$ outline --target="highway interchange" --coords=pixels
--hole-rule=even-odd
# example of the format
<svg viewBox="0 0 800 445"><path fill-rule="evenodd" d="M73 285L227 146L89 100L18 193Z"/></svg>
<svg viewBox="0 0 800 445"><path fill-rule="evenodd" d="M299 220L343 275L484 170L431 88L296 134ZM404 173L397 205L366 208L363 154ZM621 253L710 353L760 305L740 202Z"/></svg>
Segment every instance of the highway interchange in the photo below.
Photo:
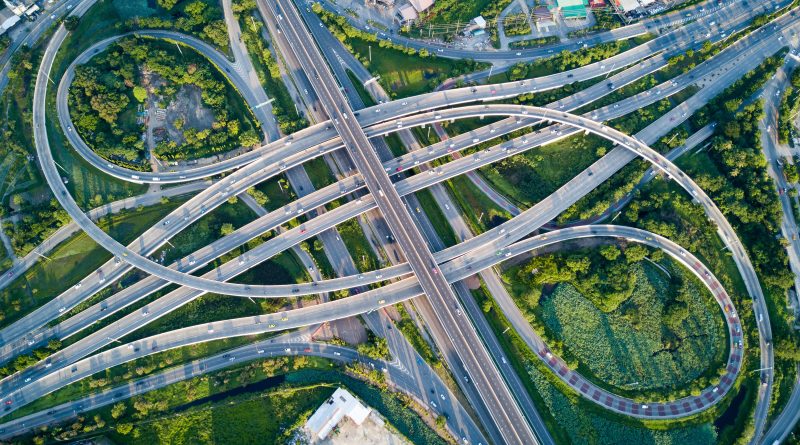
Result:
<svg viewBox="0 0 800 445"><path fill-rule="evenodd" d="M131 297L113 310L119 309L134 302L131 298L142 298L150 292L169 283L177 283L186 286L175 291L184 295L180 298L167 296L153 303L161 306L149 309L154 314L164 314L206 291L253 297L271 296L276 297L318 293L319 291L353 287L357 285L383 281L413 273L423 284L421 289L416 287L415 280L408 278L381 288L381 292L369 291L347 299L320 305L331 311L333 307L343 306L340 312L326 313L330 319L364 312L424 293L436 303L435 308L442 310L438 315L450 332L459 332L454 340L466 344L481 344L480 340L468 343L469 336L476 333L458 321L461 311L457 302L454 307L446 303L458 301L444 280L449 279L447 265L459 263L481 253L487 258L498 260L496 252L506 254L534 230L551 220L559 213L631 160L635 152L663 171L693 195L718 225L722 238L732 251L747 285L757 311L766 312L759 285L748 259L735 234L717 208L695 183L668 160L650 149L645 143L652 143L665 132L684 120L685 116L698 108L747 70L743 68L725 73L714 73L719 66L706 67L708 75L717 77L715 86L702 89L696 96L672 111L632 138L600 124L594 120L605 121L673 94L693 82L677 78L657 90L641 94L622 102L628 106L628 110L619 110L608 107L595 111L592 116L578 117L560 110L574 108L586 99L576 95L574 105L566 101L552 106L553 110L507 105L471 105L454 108L440 109L478 100L486 101L515 96L524 92L551 90L567 83L610 73L615 65L626 66L639 61L644 53L654 54L680 40L673 35L670 39L656 40L619 55L615 61L604 61L567 73L531 80L504 84L462 88L379 105L356 112L346 106L347 102L331 76L326 70L316 71L315 67L326 66L316 48L298 44L295 48L304 50L298 59L308 58L307 72L318 72L312 81L317 95L324 94L328 102L326 109L333 122L319 124L290 137L277 140L248 154L206 167L154 174L132 173L110 165L89 150L85 154L80 148L81 142L66 120L67 134L80 153L102 170L117 177L138 182L180 182L201 178L238 168L237 170L200 193L157 225L130 247L121 246L97 228L70 198L52 162L43 123L45 118L42 107L34 107L34 120L37 124L36 128L37 150L49 183L59 200L83 229L123 261L153 275L136 285L140 287L130 291ZM406 233L414 227L399 197L511 155L575 133L580 130L592 132L615 142L622 147L614 150L561 189L570 191L568 196L559 196L559 203L543 201L507 223L451 248L431 254L419 233ZM292 286L271 286L239 285L223 282L236 274L310 237L366 211L375 206L384 214L394 215L396 221L387 221L406 256L413 252L408 264L361 275ZM364 176L355 176L301 198L287 209L265 215L229 237L222 238L214 248L199 251L172 267L165 267L152 262L143 256L156 250L171 236L177 233L201 215L252 185L312 158L339 149L342 143L335 133L343 134L344 145L356 159L363 157L358 169ZM154 338L142 348L130 348L125 351L117 351L118 357L104 361L99 354L76 362L78 358L97 350L101 343L85 342L86 348L66 358L63 350L45 369L43 365L30 385L21 384L19 376L1 383L3 394L11 390L16 403L15 408L38 394L44 394L71 381L93 374L100 367L129 360L136 356L148 354L154 344L158 350L178 346L189 338L208 340L210 331L205 325L186 329L198 331L189 333L168 333L167 339ZM473 134L457 137L425 149L425 153L413 153L383 164L375 158L367 138L418 125L476 116L515 116L504 121L478 130ZM503 393L506 387L502 378L483 367L492 362L483 351L483 358L472 357L462 358L475 385L484 385L480 392L482 396L492 395L484 403L495 404L496 421L505 441L509 443L533 443L535 436L520 412L510 393ZM188 274L214 258L209 252L217 254L219 248L230 250L259 234L264 233L295 217L331 201L365 188L372 193L311 219L300 227L287 231L236 259L205 275L206 280ZM431 170L429 174L418 174L394 183L390 182L389 175L410 170L418 165L446 155L452 150L462 150L494 136L499 126L501 135L543 120L555 124L524 137L520 137L490 150L453 161ZM247 320L240 327L233 319L222 323L212 332L221 336L245 335L247 323L263 325L256 328L264 331L281 330L321 322L324 318L315 318L311 307L308 316L277 315L271 319ZM88 295L107 285L129 268L111 261L97 273L83 281L81 286L74 288L72 301L60 303L58 314L75 305ZM740 52L727 60L734 62L741 60L735 58L764 52L764 48L774 46L779 33L771 33L767 36L757 36L748 45L741 45ZM304 42L302 33L308 33L298 13L289 2L282 2L283 18L293 24L282 29L295 31L294 38ZM580 394L626 414L639 415L637 405L632 403L628 406L620 404L615 408L605 394L587 393L578 386ZM60 27L48 46L42 65L43 73L48 72L60 43L67 33ZM671 412L655 406L642 409L642 416L678 416L704 409L706 405ZM631 73L630 82L662 66L663 56L658 55L639 64L631 65L640 67L638 76ZM718 389L710 389L702 396L715 404L729 389L733 379L723 380ZM731 356L738 365L740 358L735 355L738 318L728 316L731 350ZM771 354L769 324L760 322L762 349L770 352L762 355L762 361ZM37 79L35 103L44 100L47 85L46 76L39 75ZM144 317L138 312L126 317L131 319L130 332L142 324ZM686 265L703 281L712 280L698 269L700 262L696 261ZM564 366L547 351L542 349L546 361L556 370ZM739 10L738 15L729 17L734 27L746 24L747 18ZM793 15L782 16L781 32L794 24ZM24 338L21 330L7 339L5 329L2 336L5 342ZM73 362L72 370L87 362L86 367L67 374L63 367ZM583 384L578 374L570 373L563 378L568 382L574 377L576 383ZM59 98L69 84L66 75L59 86ZM59 119L68 119L68 110L59 107ZM600 82L597 95L608 94L604 82ZM720 290L719 284L713 279L711 286L715 297ZM698 21L683 27L689 37L694 31L689 28ZM55 317L51 314L43 314L41 321L45 322ZM672 255L680 261L682 252L673 249ZM182 40L180 36L162 35L171 39ZM574 187L573 182L584 182L584 187ZM251 104L258 100L243 94ZM735 375L738 369L737 365L729 370ZM217 65L224 69L224 61L217 61ZM125 348L121 347L112 349L101 354ZM739 1L732 8L742 7ZM44 371L57 364L53 371ZM723 312L731 314L722 304ZM773 4L763 4L765 10ZM471 272L458 278L464 278L475 272ZM665 249L666 242L657 246ZM120 338L109 334L108 339ZM753 15L757 15L755 9L749 10ZM90 50L95 54L100 47ZM547 212L540 211L551 205ZM154 315L143 321L155 319ZM475 353L468 347L463 347L470 352ZM464 269L472 266L462 264ZM91 57L88 50L85 57ZM769 390L765 396L768 402ZM242 87L245 92L250 87Z"/></svg>

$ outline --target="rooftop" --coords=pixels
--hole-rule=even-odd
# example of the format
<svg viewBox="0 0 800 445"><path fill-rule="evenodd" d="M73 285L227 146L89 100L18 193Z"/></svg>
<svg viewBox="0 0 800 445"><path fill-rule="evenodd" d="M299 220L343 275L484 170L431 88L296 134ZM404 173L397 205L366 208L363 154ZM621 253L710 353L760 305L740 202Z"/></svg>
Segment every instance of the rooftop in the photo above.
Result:
<svg viewBox="0 0 800 445"><path fill-rule="evenodd" d="M338 388L327 401L322 404L307 421L304 427L313 441L325 439L336 426L345 416L351 420L358 426L370 415L371 409L365 406L348 391L342 388Z"/></svg>

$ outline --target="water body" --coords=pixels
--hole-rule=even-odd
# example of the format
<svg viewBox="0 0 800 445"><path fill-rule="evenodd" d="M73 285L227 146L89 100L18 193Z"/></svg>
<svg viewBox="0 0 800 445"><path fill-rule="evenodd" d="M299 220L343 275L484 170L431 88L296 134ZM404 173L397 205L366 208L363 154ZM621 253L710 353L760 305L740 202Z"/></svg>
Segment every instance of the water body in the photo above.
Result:
<svg viewBox="0 0 800 445"><path fill-rule="evenodd" d="M174 412L181 412L193 407L205 404L218 402L230 397L245 394L262 392L276 387L285 382L285 375L282 374L271 377L249 384L198 399L194 401L175 407Z"/></svg>
<svg viewBox="0 0 800 445"><path fill-rule="evenodd" d="M717 429L717 431L722 431L726 428L735 425L742 404L748 391L746 387L743 385L738 392L725 412L714 421L714 425Z"/></svg>

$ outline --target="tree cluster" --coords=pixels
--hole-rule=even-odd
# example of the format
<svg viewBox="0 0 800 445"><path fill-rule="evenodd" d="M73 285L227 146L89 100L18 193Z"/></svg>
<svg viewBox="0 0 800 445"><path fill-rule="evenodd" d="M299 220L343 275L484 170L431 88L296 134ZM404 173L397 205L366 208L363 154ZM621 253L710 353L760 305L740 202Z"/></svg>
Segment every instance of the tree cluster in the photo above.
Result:
<svg viewBox="0 0 800 445"><path fill-rule="evenodd" d="M184 1L178 0L158 0L157 4L170 14L145 17L136 17L127 21L126 26L132 28L169 29L194 34L210 42L224 52L228 49L228 40L227 29L224 22L221 18L222 12L220 5L217 1L201 0Z"/></svg>
<svg viewBox="0 0 800 445"><path fill-rule="evenodd" d="M576 51L569 51L565 50L558 54L548 58L540 59L530 63L522 62L515 64L510 70L508 74L510 80L515 80L526 79L537 75L543 70L548 73L561 72L566 71L593 63L613 56L623 51L627 50L630 46L629 42L622 40L597 45L580 49Z"/></svg>

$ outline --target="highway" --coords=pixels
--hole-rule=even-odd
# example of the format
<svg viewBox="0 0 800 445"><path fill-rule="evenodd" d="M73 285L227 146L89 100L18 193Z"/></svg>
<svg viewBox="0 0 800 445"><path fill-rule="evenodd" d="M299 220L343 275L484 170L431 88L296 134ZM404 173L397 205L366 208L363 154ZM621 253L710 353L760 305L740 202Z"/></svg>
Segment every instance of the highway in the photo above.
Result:
<svg viewBox="0 0 800 445"><path fill-rule="evenodd" d="M547 91L572 83L609 75L615 69L638 63L668 47L673 55L689 48L697 48L707 39L721 39L721 34L744 28L748 21L764 10L759 8L731 11L727 9L717 12L719 24L709 25L698 21L605 60L567 71L527 80L460 88L430 93L367 108L358 119L363 126L437 108L482 100L498 100L529 93ZM214 164L191 168L177 168L173 171L157 172L141 172L124 168L108 162L97 155L81 149L81 153L92 165L105 173L123 180L144 183L167 183L191 181L233 170L275 152L281 147L285 148L310 135L319 143L337 135L329 123L321 123L289 136L285 137L249 152ZM195 39L166 31L146 31L159 33L166 38L178 39L222 66L229 66L226 72L232 76L234 84L243 85L247 83L230 65L225 57L206 45L195 45ZM66 94L72 76L66 73L59 82L59 90L63 91L58 99L60 116L66 108ZM785 0L773 0L762 5L764 9L789 3ZM83 57L89 57L95 52L91 47ZM638 76L630 76L628 81L634 81ZM753 36L757 42L765 37ZM597 94L598 86L590 94ZM255 99L248 102L259 104ZM80 141L76 147L82 147ZM651 65L650 69L657 69ZM247 93L243 92L247 100Z"/></svg>
<svg viewBox="0 0 800 445"><path fill-rule="evenodd" d="M485 62L514 62L552 56L563 51L576 51L587 46L627 39L649 33L656 34L662 29L667 29L700 20L720 11L730 11L735 14L746 12L751 5L747 1L729 0L722 2L706 1L678 10L643 20L637 23L610 30L572 39L568 42L562 42L526 49L481 51L474 49L459 49L451 45L432 41L428 42L393 34L387 34L355 20L344 9L329 1L325 0L320 2L326 9L346 18L351 25L370 34L374 34L380 39L418 50L426 49L436 56L459 59L472 59Z"/></svg>
<svg viewBox="0 0 800 445"><path fill-rule="evenodd" d="M790 72L797 67L797 60L791 52L787 57L784 64L764 87L761 96L763 100L763 115L759 123L762 150L767 161L766 170L775 184L782 212L781 225L781 235L787 242L786 248L789 260L789 265L795 277L795 293L800 289L800 240L798 240L798 229L791 200L796 198L790 197L787 192L792 188L783 173L782 162L794 162L790 155L788 159L783 156L788 150L778 142L778 111L783 94L789 83ZM783 439L790 433L797 421L797 413L800 402L798 398L798 385L796 384L788 403L764 438L764 443L772 444L774 440ZM759 433L764 430L769 412L760 410L755 414ZM773 364L772 354L761 359L760 368L771 368ZM767 315L763 307L761 312L757 310L755 314L756 321L759 325L763 324L762 314ZM769 390L762 384L759 391ZM792 49L796 52L796 46Z"/></svg>
<svg viewBox="0 0 800 445"><path fill-rule="evenodd" d="M690 397L673 402L640 404L608 393L581 379L579 375L564 368L563 362L551 354L547 347L534 349L543 361L586 398L604 404L610 408L636 417L655 418L679 417L702 411L721 400L739 369L741 357L738 344L741 339L739 320L730 301L713 274L694 257L679 246L657 235L636 228L597 225L569 228L534 237L510 246L504 254L499 256L490 251L474 254L470 258L443 265L442 270L449 282L460 280L480 270L535 249L570 240L592 237L612 237L645 244L661 249L690 270L710 289L725 316L729 334L730 351L728 370L716 388L708 388L698 397ZM40 366L45 375L14 395L14 404L6 409L7 413L15 410L29 401L100 371L151 353L209 340L277 331L314 324L327 320L342 318L377 309L418 295L422 291L411 278L384 287L322 305L311 306L282 313L208 323L160 334L110 349L72 364L69 369L53 370Z"/></svg>
<svg viewBox="0 0 800 445"><path fill-rule="evenodd" d="M437 179L440 177L437 175L431 177L431 175L426 176L424 175L418 175L410 179L421 178L425 179L429 181L433 179ZM468 162L465 162L470 160L467 158L453 163L451 164L457 164L459 163L464 164ZM485 109L490 108L494 109L495 108L500 108L504 106L481 106ZM500 150L496 150L497 154L503 153L507 156L507 153ZM315 223L316 219L315 220L311 220L307 225ZM517 106L511 106L518 111L519 107ZM545 110L541 113L547 113L548 111L549 110ZM111 338L117 338L117 336L111 336ZM505 236L507 237L512 236L509 234ZM356 202L354 203L350 203L353 204L359 204ZM437 257L441 254L437 253ZM601 131L602 133L602 130L598 130ZM344 208L345 206L341 207Z"/></svg>
<svg viewBox="0 0 800 445"><path fill-rule="evenodd" d="M261 166L267 162L262 161L252 164L248 165L236 172L231 175L231 182L223 181L229 185L228 190L232 190L233 193L235 193L237 189L232 187L238 179L235 175L242 175L238 177L247 177L242 174L250 170L249 169L254 167L254 164L257 166ZM233 289L233 285L224 286L218 285L215 289L213 287L214 285L210 283L207 283L203 285L208 286L205 290L209 290L216 292L233 294L234 295L242 295L242 289L236 290ZM160 271L160 273L167 273L168 279L174 282L181 282L176 280L178 280L181 274L179 273L175 273L169 274L169 271ZM251 185L250 178L245 181L240 181L236 186L241 188L238 188L240 191L244 185ZM202 197L206 198L210 194L214 187L212 187L200 194L196 199L199 199L204 193L208 193ZM144 264L144 261L139 261L139 259L134 256L132 252L123 252L130 255L132 260L136 259L136 262L140 264ZM223 191L222 196L218 197L220 203L224 198L231 192L227 192ZM122 250L118 248L119 251L118 256L124 256ZM185 215L188 210L185 209L180 209ZM172 228L176 228L179 225L173 225ZM221 188L223 186L220 184L216 185ZM103 236L106 234L98 234L98 236ZM161 266L155 265L156 268ZM398 126L402 126L401 122ZM167 278L165 275L161 277ZM763 40L765 42L769 40ZM676 85L676 82L672 83ZM161 267L165 270L166 268ZM136 267L141 267L140 265ZM180 284L185 284L184 282ZM188 211L191 213L191 210ZM120 248L123 246L119 246ZM213 291L210 287L212 287Z"/></svg>
<svg viewBox="0 0 800 445"><path fill-rule="evenodd" d="M547 117L546 115L545 118ZM378 114L377 112L376 114ZM382 171L381 173L383 173ZM359 129L359 131L360 131L360 130ZM376 174L376 176L377 176L377 175Z"/></svg>
<svg viewBox="0 0 800 445"><path fill-rule="evenodd" d="M380 166L381 162L362 129L321 54L293 4L285 0L278 0L279 11L276 15L280 20L283 13L284 32L305 72L312 75L309 79L326 113L332 120L352 160L363 178L388 226L405 256L424 293L431 301L437 316L447 332L470 377L471 382L477 389L505 442L510 443L531 444L539 442L472 326L465 327L457 318L460 313L459 304L448 283L443 276L424 240L404 206L388 175Z"/></svg>

